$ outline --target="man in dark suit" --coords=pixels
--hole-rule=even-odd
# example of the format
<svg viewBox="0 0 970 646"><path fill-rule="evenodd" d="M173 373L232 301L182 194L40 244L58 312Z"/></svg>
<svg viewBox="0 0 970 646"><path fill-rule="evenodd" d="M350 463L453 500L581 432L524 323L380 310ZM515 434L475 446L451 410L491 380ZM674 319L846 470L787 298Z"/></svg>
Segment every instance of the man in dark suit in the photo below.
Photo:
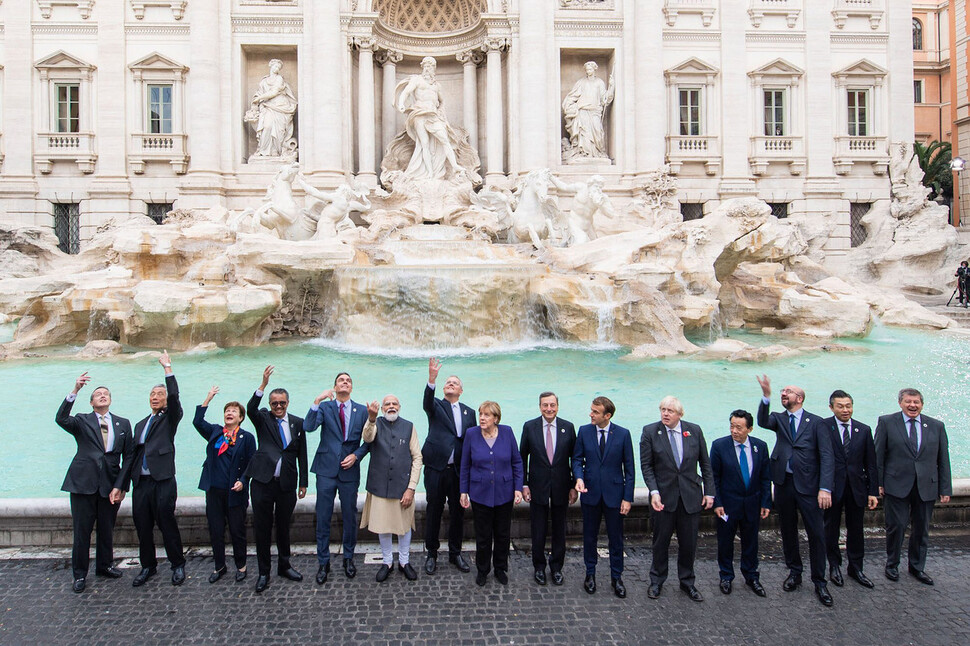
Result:
<svg viewBox="0 0 970 646"><path fill-rule="evenodd" d="M470 566L460 553L463 535L463 509L460 503L459 469L462 452L462 441L466 430L477 424L475 411L458 401L463 391L461 379L453 375L447 378L443 387L444 398L434 398L437 377L442 364L432 357L429 361L429 378L424 392L423 407L428 418L429 428L425 443L422 448L427 502L425 538L427 554L425 572L430 575L436 572L441 520L446 500L449 508L449 526L448 537L449 561L464 573L470 571Z"/></svg>
<svg viewBox="0 0 970 646"><path fill-rule="evenodd" d="M824 512L824 520L830 580L837 586L845 585L841 570L841 556L839 545L841 518L844 509L846 530L846 552L848 563L848 575L865 587L872 588L875 584L863 573L864 559L863 521L866 508L875 509L878 503L878 481L876 473L875 445L870 427L852 418L853 410L853 400L849 394L841 390L836 390L830 395L829 405L834 415L821 423L829 430L834 457L834 486L832 492L832 506Z"/></svg>
<svg viewBox="0 0 970 646"><path fill-rule="evenodd" d="M586 571L584 590L590 594L596 593L595 570L598 558L597 541L601 520L605 519L608 538L611 583L617 597L625 598L626 590L621 577L623 570L623 517L631 510L634 494L635 470L631 435L628 429L611 423L616 406L607 397L599 396L592 401L589 416L592 423L579 428L574 450L573 469L576 490L580 493L583 520L584 560Z"/></svg>
<svg viewBox="0 0 970 646"><path fill-rule="evenodd" d="M343 531L343 569L348 579L356 576L356 568L353 560L357 538L357 497L360 481L360 462L369 450L370 444L361 442L363 427L368 417L367 407L349 399L354 385L349 374L342 372L336 376L333 388L323 392L315 399L305 419L304 430L309 433L321 426L321 438L311 468L316 477L316 532L318 567L316 582L320 586L328 579L330 568L330 536L335 496L340 495Z"/></svg>
<svg viewBox="0 0 970 646"><path fill-rule="evenodd" d="M183 415L177 382L171 367L171 360L166 350L159 359L165 373L165 384L152 387L149 399L151 414L137 423L134 430L136 449L131 474L133 485L133 520L139 540L141 570L133 581L133 586L139 587L157 573L157 560L155 551L154 528L156 524L162 535L165 550L173 571L172 585L181 585L185 581L184 558L180 534L175 517L177 486L175 475L175 440L178 424Z"/></svg>
<svg viewBox="0 0 970 646"><path fill-rule="evenodd" d="M303 419L287 413L289 398L286 389L276 388L270 392L270 409L260 409L259 404L275 366L266 366L261 383L247 404L247 413L256 429L258 447L249 464L245 477L252 480L250 490L253 509L253 527L257 550L258 574L255 590L259 594L268 587L271 564L271 544L273 529L275 522L278 557L278 575L293 581L301 581L303 576L290 565L290 525L297 498L304 499L308 483L306 438L303 428Z"/></svg>
<svg viewBox="0 0 970 646"><path fill-rule="evenodd" d="M936 498L943 504L948 503L952 494L952 486L947 434L942 421L921 414L923 403L922 393L915 389L906 388L899 391L898 400L902 412L881 416L878 421L875 436L876 463L880 494L885 497L887 554L885 573L888 579L895 581L899 579L898 568L907 523L911 520L912 525L908 551L909 573L923 584L933 585L933 580L924 571L928 543L929 525Z"/></svg>
<svg viewBox="0 0 970 646"><path fill-rule="evenodd" d="M96 575L119 579L123 573L113 566L113 531L121 501L127 491L134 450L134 445L130 423L127 419L110 413L111 395L105 386L96 387L89 398L93 412L71 416L71 410L78 393L91 379L86 372L77 378L73 391L63 401L56 414L56 423L73 436L77 445L77 450L62 485L62 490L69 492L74 533L72 557L73 591L79 593L85 591L92 529L97 525L96 556Z"/></svg>
<svg viewBox="0 0 970 646"><path fill-rule="evenodd" d="M811 575L817 596L822 604L828 607L833 606L833 599L827 588L825 576L825 546L823 510L831 507L831 492L834 485L834 458L829 432L821 422L822 418L803 409L804 390L795 386L787 386L781 390L781 401L786 413L769 413L771 389L768 376L757 378L764 394L759 405L757 420L759 427L776 432L776 441L771 456L773 481L775 485L774 505L778 512L785 560L790 573L782 585L785 591L794 591L801 584L803 567L798 542L798 515L801 515L808 538Z"/></svg>
<svg viewBox="0 0 970 646"><path fill-rule="evenodd" d="M640 459L642 475L650 493L653 524L653 552L648 597L655 599L659 597L668 573L668 554L671 537L676 530L678 541L678 575L681 589L692 601L700 602L704 599L695 586L694 566L700 510L713 507L715 489L707 447L702 430L698 425L682 420L684 409L678 399L668 396L661 400L659 407L661 417L660 421L643 426L640 444Z"/></svg>
<svg viewBox="0 0 970 646"><path fill-rule="evenodd" d="M558 418L558 397L552 392L542 392L539 397L540 417L527 421L523 426L520 444L520 453L524 463L525 481L523 492L524 499L530 503L530 512L534 579L540 585L546 585L546 558L545 549L547 522L551 515L551 556L549 563L553 585L563 585L562 569L565 557L566 515L568 506L577 500L577 495L571 463L576 436L573 424L569 421Z"/></svg>
<svg viewBox="0 0 970 646"><path fill-rule="evenodd" d="M721 521L717 525L718 560L720 579L719 588L723 594L730 594L735 576L733 561L735 536L740 532L741 552L740 568L746 583L757 596L766 597L766 592L760 581L758 566L758 536L760 520L768 517L771 505L771 479L768 446L763 440L748 436L753 429L753 416L745 410L736 410L730 414L730 436L719 438L711 446L711 465L715 486L715 513Z"/></svg>

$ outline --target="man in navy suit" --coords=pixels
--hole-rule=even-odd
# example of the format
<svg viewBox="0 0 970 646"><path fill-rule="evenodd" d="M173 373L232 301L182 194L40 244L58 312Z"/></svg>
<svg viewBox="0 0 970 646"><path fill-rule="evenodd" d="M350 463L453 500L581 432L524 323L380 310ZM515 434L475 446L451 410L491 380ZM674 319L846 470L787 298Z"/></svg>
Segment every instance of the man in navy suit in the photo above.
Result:
<svg viewBox="0 0 970 646"><path fill-rule="evenodd" d="M576 436L573 423L558 417L558 397L552 392L542 392L539 397L540 416L524 423L520 443L520 453L524 464L525 480L523 495L530 507L534 580L540 585L545 585L547 519L551 518L551 556L549 563L552 582L557 586L563 584L562 569L565 557L566 515L567 507L577 499L571 463Z"/></svg>
<svg viewBox="0 0 970 646"><path fill-rule="evenodd" d="M443 364L433 357L429 361L429 375L423 398L423 407L428 419L429 429L422 451L427 502L425 539L427 554L425 570L429 576L436 572L441 520L446 500L449 508L449 525L448 538L449 562L464 573L470 572L470 567L461 554L464 511L460 503L460 489L459 474L464 434L467 429L477 425L475 410L459 402L463 389L461 380L453 375L446 378L443 388L444 398L435 398L436 379Z"/></svg>
<svg viewBox="0 0 970 646"><path fill-rule="evenodd" d="M700 602L704 599L695 586L694 565L700 512L713 506L715 489L707 447L702 430L698 425L682 420L684 408L676 397L668 396L662 399L659 406L661 420L643 427L640 445L640 458L642 475L650 493L653 527L652 561L648 597L654 599L659 597L668 573L669 545L675 530L678 538L678 576L681 590L693 601Z"/></svg>
<svg viewBox="0 0 970 646"><path fill-rule="evenodd" d="M717 555L720 577L720 591L730 595L735 575L733 561L735 536L740 532L741 550L740 568L746 583L757 596L766 597L766 592L760 581L758 566L758 541L760 520L768 517L771 505L771 479L768 446L763 440L748 436L753 429L753 416L745 410L736 410L730 414L730 436L719 438L712 443L710 457L716 491L714 512L721 519L717 526Z"/></svg>
<svg viewBox="0 0 970 646"><path fill-rule="evenodd" d="M875 509L878 503L878 481L876 473L875 445L870 427L852 418L853 410L853 400L849 394L841 390L836 390L830 395L829 406L835 415L821 422L829 430L834 456L834 486L832 492L832 506L824 512L824 520L830 580L837 586L845 585L841 570L842 561L839 546L841 518L844 509L846 530L846 552L848 563L848 575L865 587L871 588L875 585L863 572L864 556L863 520L866 509Z"/></svg>
<svg viewBox="0 0 970 646"><path fill-rule="evenodd" d="M109 412L112 396L105 386L96 387L90 396L91 413L69 415L78 393L91 379L86 372L77 378L74 389L63 401L56 414L55 422L72 435L77 443L77 451L63 482L62 490L69 492L74 530L74 542L72 554L73 592L80 593L85 590L89 563L89 553L92 529L97 525L96 558L96 575L119 579L123 573L113 566L113 531L121 501L127 492L134 451L134 445L130 422L126 419Z"/></svg>
<svg viewBox="0 0 970 646"><path fill-rule="evenodd" d="M584 588L587 593L594 594L596 590L595 571L598 558L597 541L601 519L605 519L610 557L611 584L617 597L625 598L626 590L621 577L623 570L623 517L631 510L634 494L635 472L631 434L628 429L610 423L616 407L610 399L600 396L592 401L589 415L591 423L580 428L575 445L573 460L573 471L576 481L575 488L580 494L583 520L584 558L586 569Z"/></svg>
<svg viewBox="0 0 970 646"><path fill-rule="evenodd" d="M798 544L798 515L801 515L808 538L811 575L817 596L822 604L828 607L834 604L827 587L825 576L825 546L823 510L831 507L831 492L834 485L834 458L829 432L821 422L822 418L803 409L805 391L797 386L787 386L781 390L781 401L786 413L769 413L771 389L768 376L758 378L763 394L758 411L758 426L776 432L776 441L771 456L773 481L775 485L775 507L778 511L785 561L790 573L782 585L785 591L794 591L801 584L803 567Z"/></svg>
<svg viewBox="0 0 970 646"><path fill-rule="evenodd" d="M341 372L336 376L333 388L323 392L316 399L305 417L304 428L307 433L322 426L320 442L310 469L316 476L316 530L318 569L316 581L319 586L325 583L330 571L330 535L335 496L339 494L342 514L343 534L343 567L347 578L355 578L356 568L353 560L357 539L357 497L360 481L360 462L369 450L370 444L361 442L364 423L368 417L367 407L349 399L354 385L349 373Z"/></svg>

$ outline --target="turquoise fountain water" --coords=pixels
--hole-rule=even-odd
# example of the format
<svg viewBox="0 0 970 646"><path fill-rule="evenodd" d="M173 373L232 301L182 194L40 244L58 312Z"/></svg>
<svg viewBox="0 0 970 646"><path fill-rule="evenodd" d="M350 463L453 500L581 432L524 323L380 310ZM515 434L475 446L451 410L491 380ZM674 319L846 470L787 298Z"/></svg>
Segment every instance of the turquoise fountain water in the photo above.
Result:
<svg viewBox="0 0 970 646"><path fill-rule="evenodd" d="M476 407L485 398L502 404L503 420L519 432L523 422L537 415L537 395L545 389L559 393L562 416L578 424L586 423L590 399L597 395L608 395L618 406L614 421L631 429L637 443L643 425L658 418L657 403L670 393L682 399L687 419L702 424L708 443L728 432L727 415L736 407L755 412L761 394L754 375L767 372L774 386L773 406L777 409L780 389L791 382L807 390L806 410L828 417L827 394L840 387L854 396L856 417L874 426L879 414L897 411L896 392L902 386L917 386L927 398L925 412L947 423L954 477L970 477L970 440L966 431L970 412L970 338L947 334L877 328L868 339L844 341L855 352L819 352L762 364L704 361L689 357L627 362L625 349L530 344L484 354L458 351L438 354L444 363L442 375L456 373L464 379L464 401ZM179 490L182 496L196 496L205 443L190 424L196 406L214 383L222 388L208 414L209 421L220 421L222 406L233 398L246 404L268 363L278 366L270 387L286 387L291 395L291 412L303 416L315 396L331 386L337 371L348 371L354 380L353 400L363 403L393 392L401 398L403 416L415 422L422 438L427 429L420 400L427 377L427 356L417 353L349 352L327 343L301 342L199 354L172 355L186 413L176 441ZM56 357L0 362L0 441L2 445L0 497L59 497L61 481L74 452L73 438L54 424L54 413L79 373L87 370L96 384L106 385L113 391L113 411L134 421L147 415L149 389L162 378L162 369L153 358L84 360L72 359L73 348ZM74 410L88 413L90 388L83 390ZM750 343L768 343L778 339L732 333ZM311 457L319 439L311 433L309 445ZM771 433L755 431L772 444Z"/></svg>

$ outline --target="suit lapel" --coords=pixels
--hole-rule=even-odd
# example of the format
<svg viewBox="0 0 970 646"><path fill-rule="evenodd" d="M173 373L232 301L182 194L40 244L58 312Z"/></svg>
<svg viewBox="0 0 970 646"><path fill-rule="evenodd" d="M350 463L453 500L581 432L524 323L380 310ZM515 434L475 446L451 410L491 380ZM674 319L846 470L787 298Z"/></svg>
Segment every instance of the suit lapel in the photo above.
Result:
<svg viewBox="0 0 970 646"><path fill-rule="evenodd" d="M662 422L657 422L658 428L656 432L660 442L664 449L665 453L676 470L679 471L677 467L672 448L668 431Z"/></svg>
<svg viewBox="0 0 970 646"><path fill-rule="evenodd" d="M918 455L913 449L909 439L909 434L906 423L903 419L902 413L894 415L895 422L894 425L898 430L901 440L915 460Z"/></svg>

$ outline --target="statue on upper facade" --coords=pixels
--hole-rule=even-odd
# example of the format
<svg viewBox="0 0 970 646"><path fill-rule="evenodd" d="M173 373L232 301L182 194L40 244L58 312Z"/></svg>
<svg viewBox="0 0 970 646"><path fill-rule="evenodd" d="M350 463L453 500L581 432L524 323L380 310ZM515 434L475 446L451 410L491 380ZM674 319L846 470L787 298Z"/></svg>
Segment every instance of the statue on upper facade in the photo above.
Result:
<svg viewBox="0 0 970 646"><path fill-rule="evenodd" d="M244 121L250 124L255 132L257 141L256 151L250 156L249 161L261 159L281 159L292 162L297 156L297 142L294 136L294 117L298 104L291 88L281 74L282 60L272 59L269 63L269 73L260 80L258 87L251 100L251 106L244 116Z"/></svg>
<svg viewBox="0 0 970 646"><path fill-rule="evenodd" d="M615 91L614 76L610 73L608 86L595 74L598 66L594 61L588 61L584 66L586 76L578 80L564 99L562 105L566 130L569 135L569 144L563 148L563 162L597 159L609 159L606 148L606 139L604 125L604 111L614 99Z"/></svg>

